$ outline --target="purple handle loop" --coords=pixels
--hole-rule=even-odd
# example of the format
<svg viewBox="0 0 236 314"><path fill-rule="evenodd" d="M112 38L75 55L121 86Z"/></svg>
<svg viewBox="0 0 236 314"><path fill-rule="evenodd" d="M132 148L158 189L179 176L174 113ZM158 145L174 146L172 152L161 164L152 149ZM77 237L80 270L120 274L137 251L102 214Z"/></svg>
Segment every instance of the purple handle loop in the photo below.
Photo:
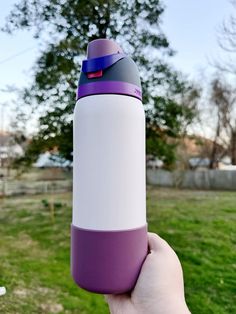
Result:
<svg viewBox="0 0 236 314"><path fill-rule="evenodd" d="M127 56L125 54L117 53L119 54L114 54L108 55L101 57L84 60L82 64L82 72L86 73L100 71L98 70L103 70L111 66L117 62Z"/></svg>

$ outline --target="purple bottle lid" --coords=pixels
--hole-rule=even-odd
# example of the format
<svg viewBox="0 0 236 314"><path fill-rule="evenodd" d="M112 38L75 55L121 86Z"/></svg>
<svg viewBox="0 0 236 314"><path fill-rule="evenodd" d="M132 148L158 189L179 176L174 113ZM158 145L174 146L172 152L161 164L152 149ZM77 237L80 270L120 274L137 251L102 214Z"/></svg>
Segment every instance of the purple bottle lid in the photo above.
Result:
<svg viewBox="0 0 236 314"><path fill-rule="evenodd" d="M111 39L96 39L88 44L87 53L87 59L83 61L81 77L77 92L77 99L87 96L102 94L116 94L132 96L141 100L142 98L142 93L140 83L137 84L137 79L135 78L140 76L139 75L132 60L125 55L119 45ZM129 60L126 67L122 66L116 66L117 63L123 59Z"/></svg>

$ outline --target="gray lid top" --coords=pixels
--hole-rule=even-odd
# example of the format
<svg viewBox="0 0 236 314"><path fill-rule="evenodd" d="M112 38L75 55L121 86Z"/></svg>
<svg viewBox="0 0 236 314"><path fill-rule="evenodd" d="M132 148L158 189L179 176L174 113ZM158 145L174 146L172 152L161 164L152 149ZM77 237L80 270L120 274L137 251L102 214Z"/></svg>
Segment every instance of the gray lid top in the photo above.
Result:
<svg viewBox="0 0 236 314"><path fill-rule="evenodd" d="M87 53L87 57L88 59L102 57L102 56L114 54L119 53L123 53L123 51L119 45L115 42L113 40L107 39L97 39L92 41L88 44Z"/></svg>

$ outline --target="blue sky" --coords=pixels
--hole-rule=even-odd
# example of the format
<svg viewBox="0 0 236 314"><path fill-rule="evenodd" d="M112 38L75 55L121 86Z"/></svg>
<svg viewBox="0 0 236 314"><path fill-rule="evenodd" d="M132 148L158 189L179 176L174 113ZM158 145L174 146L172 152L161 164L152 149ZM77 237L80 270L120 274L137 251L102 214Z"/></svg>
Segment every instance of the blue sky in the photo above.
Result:
<svg viewBox="0 0 236 314"><path fill-rule="evenodd" d="M210 68L209 60L216 58L221 54L221 52L217 44L217 31L222 23L232 12L232 6L229 0L165 0L166 10L163 19L163 28L172 46L177 52L172 61L177 68L194 77L197 76L198 72Z"/></svg>
<svg viewBox="0 0 236 314"><path fill-rule="evenodd" d="M225 18L229 16L232 10L232 6L228 0L164 0L166 8L163 18L163 23L162 27L168 38L172 46L178 53L172 58L171 63L178 69L189 75L192 78L198 79L199 72L210 72L211 68L208 60L220 54L217 44L217 29ZM31 32L19 32L10 36L6 34L0 33L0 105L4 107L4 128L7 128L12 113L10 103L14 96L12 93L7 93L3 91L7 85L14 85L18 87L24 86L30 83L30 70L33 65L35 60L39 53L39 48L37 43L33 38ZM4 25L4 19L10 10L12 6L17 0L0 1L0 25ZM1 104L8 101L9 105L1 105Z"/></svg>

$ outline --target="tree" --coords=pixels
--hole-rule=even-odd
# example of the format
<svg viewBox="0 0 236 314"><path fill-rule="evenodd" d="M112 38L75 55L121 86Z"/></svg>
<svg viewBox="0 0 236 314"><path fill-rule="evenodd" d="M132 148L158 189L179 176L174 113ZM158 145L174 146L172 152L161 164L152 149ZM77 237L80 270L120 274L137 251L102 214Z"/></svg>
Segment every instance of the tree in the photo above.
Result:
<svg viewBox="0 0 236 314"><path fill-rule="evenodd" d="M212 164L215 160L217 155L217 148L218 144L222 144L225 148L225 154L229 154L231 158L231 163L236 166L236 120L235 115L236 95L236 91L229 83L223 82L218 78L212 81L211 88L211 101L212 105L216 108L217 117L216 122L216 130L214 143L212 151Z"/></svg>
<svg viewBox="0 0 236 314"><path fill-rule="evenodd" d="M4 30L9 33L25 29L34 31L34 35L42 44L42 50L34 68L34 78L31 87L25 90L23 103L34 103L45 111L39 118L39 131L34 137L28 150L28 155L34 157L39 150L45 150L56 146L65 158L72 159L72 115L75 102L75 93L81 61L84 56L88 42L97 38L113 38L124 48L125 52L131 55L136 62L140 71L143 90L143 101L145 106L147 121L147 152L156 155L165 161L167 165L173 163L175 157L174 152L174 146L166 141L166 137L177 137L181 131L182 121L192 121L194 111L192 107L180 101L184 93L190 93L194 88L166 63L165 58L173 55L174 53L160 27L162 14L164 9L163 4L158 0L148 0L144 1L134 0L112 0L108 1L100 0L81 1L73 0L20 0L14 7L7 18Z"/></svg>
<svg viewBox="0 0 236 314"><path fill-rule="evenodd" d="M211 97L210 102L216 110L216 129L214 143L212 151L211 160L212 160L211 164L212 166L218 154L217 146L220 144L225 148L225 154L230 155L232 164L236 165L236 113L235 111L236 91L227 80L235 80L236 66L236 26L236 13L230 15L228 19L223 22L218 35L218 40L219 46L226 55L228 57L224 59L219 59L214 62L214 66L217 68L218 72L217 78L212 81L211 86ZM231 3L235 12L236 12L236 0L230 0Z"/></svg>
<svg viewBox="0 0 236 314"><path fill-rule="evenodd" d="M223 22L219 31L218 36L218 43L223 52L227 54L227 58L222 60L218 60L214 62L215 67L222 72L235 75L236 71L236 13L235 14L231 14L228 19ZM236 0L232 0L230 1L233 7L233 10L236 12Z"/></svg>

